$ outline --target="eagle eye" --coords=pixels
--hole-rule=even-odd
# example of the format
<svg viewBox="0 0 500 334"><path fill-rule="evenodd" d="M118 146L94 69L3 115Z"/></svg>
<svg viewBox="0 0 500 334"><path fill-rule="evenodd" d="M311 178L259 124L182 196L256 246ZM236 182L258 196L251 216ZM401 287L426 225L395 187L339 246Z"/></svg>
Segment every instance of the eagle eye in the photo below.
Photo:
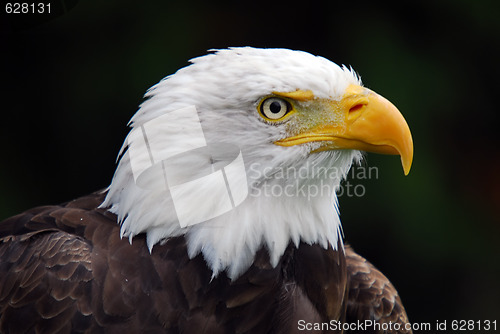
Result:
<svg viewBox="0 0 500 334"><path fill-rule="evenodd" d="M261 115L265 118L272 121L279 120L285 116L292 108L290 103L284 99L276 97L269 97L261 102L259 108Z"/></svg>

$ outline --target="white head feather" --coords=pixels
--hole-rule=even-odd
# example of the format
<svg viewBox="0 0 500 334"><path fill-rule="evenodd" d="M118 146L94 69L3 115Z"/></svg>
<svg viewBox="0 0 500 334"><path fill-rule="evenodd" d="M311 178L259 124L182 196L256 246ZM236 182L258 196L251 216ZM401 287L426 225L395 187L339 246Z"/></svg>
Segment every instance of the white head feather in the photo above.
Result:
<svg viewBox="0 0 500 334"><path fill-rule="evenodd" d="M122 236L131 238L145 232L150 251L157 242L183 234L186 238L190 258L202 253L214 276L225 270L230 278L234 279L243 273L253 261L256 251L263 246L268 248L272 265L276 265L290 241L297 245L301 242L336 248L341 237L336 190L354 162L361 160L360 151L342 150L311 153L316 147L314 143L287 147L278 146L272 142L286 137L286 124L270 124L262 119L257 110L258 101L272 92L292 92L298 89L311 91L320 98L340 99L350 84L360 84L358 77L349 69L340 67L326 59L303 52L280 49L258 49L246 47L223 50L191 60L191 64L159 82L147 92L145 101L130 122L132 130L160 116L191 105L196 107L207 143L228 143L241 149L247 175L249 194L241 204L229 212L199 224L181 228L173 204L163 181L151 177L142 181L146 186L139 187L134 180L126 141L120 153L121 157L103 205L118 216ZM165 150L189 144L182 135L182 118L169 133L170 144L165 146ZM193 203L194 210L204 203Z"/></svg>

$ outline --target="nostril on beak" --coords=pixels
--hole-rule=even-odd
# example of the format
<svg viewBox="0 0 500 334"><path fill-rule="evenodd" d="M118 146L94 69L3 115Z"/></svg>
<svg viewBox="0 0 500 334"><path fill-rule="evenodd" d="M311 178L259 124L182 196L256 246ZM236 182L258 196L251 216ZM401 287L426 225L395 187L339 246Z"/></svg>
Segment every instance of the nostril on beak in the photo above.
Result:
<svg viewBox="0 0 500 334"><path fill-rule="evenodd" d="M368 101L361 100L353 104L352 107L349 108L347 116L347 119L351 121L355 121L360 116L364 113L362 112L368 104Z"/></svg>
<svg viewBox="0 0 500 334"><path fill-rule="evenodd" d="M359 103L354 105L349 109L349 113L354 113L361 110L366 104L364 103Z"/></svg>

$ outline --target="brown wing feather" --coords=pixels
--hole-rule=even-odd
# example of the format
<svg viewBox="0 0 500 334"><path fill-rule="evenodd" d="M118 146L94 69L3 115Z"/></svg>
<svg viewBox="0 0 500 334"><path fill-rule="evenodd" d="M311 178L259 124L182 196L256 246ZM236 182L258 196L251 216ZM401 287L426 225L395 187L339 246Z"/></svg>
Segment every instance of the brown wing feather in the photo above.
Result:
<svg viewBox="0 0 500 334"><path fill-rule="evenodd" d="M385 323L391 322L405 325L408 321L401 300L387 278L350 248L346 246L346 254L314 245L301 244L297 247L290 245L276 267L270 266L268 253L264 248L257 252L252 266L237 281L231 282L224 273L213 279L212 274L201 255L188 259L184 237L173 238L149 252L143 235L135 237L132 244L119 238L119 228L115 216L97 207L103 201L103 194L95 193L62 205L39 207L0 222L0 333L91 333L100 332L233 333L298 333L298 321L303 320L309 323L323 323L335 320L350 322L367 319Z"/></svg>
<svg viewBox="0 0 500 334"><path fill-rule="evenodd" d="M81 332L90 328L91 312L89 297L92 278L91 257L92 245L83 238L75 235L75 230L81 217L67 217L66 214L78 214L74 211L63 206L46 206L33 209L3 221L0 226L0 333L48 333ZM87 200L95 200L98 196L90 196Z"/></svg>
<svg viewBox="0 0 500 334"><path fill-rule="evenodd" d="M383 274L365 259L353 251L351 247L347 246L346 251L347 269L349 285L347 307L346 322L356 322L358 319L362 321L367 320L372 320L382 324L386 324L393 323L392 330L385 331L372 329L380 329L384 328L372 326L366 333L413 333L404 326L409 326L409 322L400 298L395 288Z"/></svg>
<svg viewBox="0 0 500 334"><path fill-rule="evenodd" d="M300 244L298 248L291 244L276 267L270 266L268 252L264 247L256 254L253 265L239 278L231 283L224 272L214 279L201 254L189 260L184 237L173 238L149 252L144 235L136 236L132 244L119 238L119 226L114 215L98 207L103 199L103 193L95 193L61 205L36 208L6 220L0 223L0 333L88 333L109 332L144 333L151 332L180 333L298 333L297 321L326 322L332 319L341 319L345 308L346 274L344 255L330 248L326 250L317 245Z"/></svg>
<svg viewBox="0 0 500 334"><path fill-rule="evenodd" d="M76 239L64 232L58 232L50 233L42 232L31 235L30 239L38 241L31 244L24 236L13 236L10 241L0 243L0 250L2 261L0 265L0 285L1 289L0 298L0 331L12 333L27 332L31 331L56 333L61 330L68 329L70 324L69 319L73 318L78 310L84 315L85 310L89 311L89 306L82 297L91 279L90 246L83 240ZM79 319L80 324L84 320L84 316Z"/></svg>

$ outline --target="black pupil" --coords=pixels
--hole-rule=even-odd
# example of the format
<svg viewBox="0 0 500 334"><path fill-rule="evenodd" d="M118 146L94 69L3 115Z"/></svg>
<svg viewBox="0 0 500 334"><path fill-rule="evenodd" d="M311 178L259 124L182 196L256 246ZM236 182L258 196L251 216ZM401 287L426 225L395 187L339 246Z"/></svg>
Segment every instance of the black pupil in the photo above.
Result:
<svg viewBox="0 0 500 334"><path fill-rule="evenodd" d="M272 113L276 114L280 112L282 108L282 106L280 102L275 101L270 104L269 108Z"/></svg>

